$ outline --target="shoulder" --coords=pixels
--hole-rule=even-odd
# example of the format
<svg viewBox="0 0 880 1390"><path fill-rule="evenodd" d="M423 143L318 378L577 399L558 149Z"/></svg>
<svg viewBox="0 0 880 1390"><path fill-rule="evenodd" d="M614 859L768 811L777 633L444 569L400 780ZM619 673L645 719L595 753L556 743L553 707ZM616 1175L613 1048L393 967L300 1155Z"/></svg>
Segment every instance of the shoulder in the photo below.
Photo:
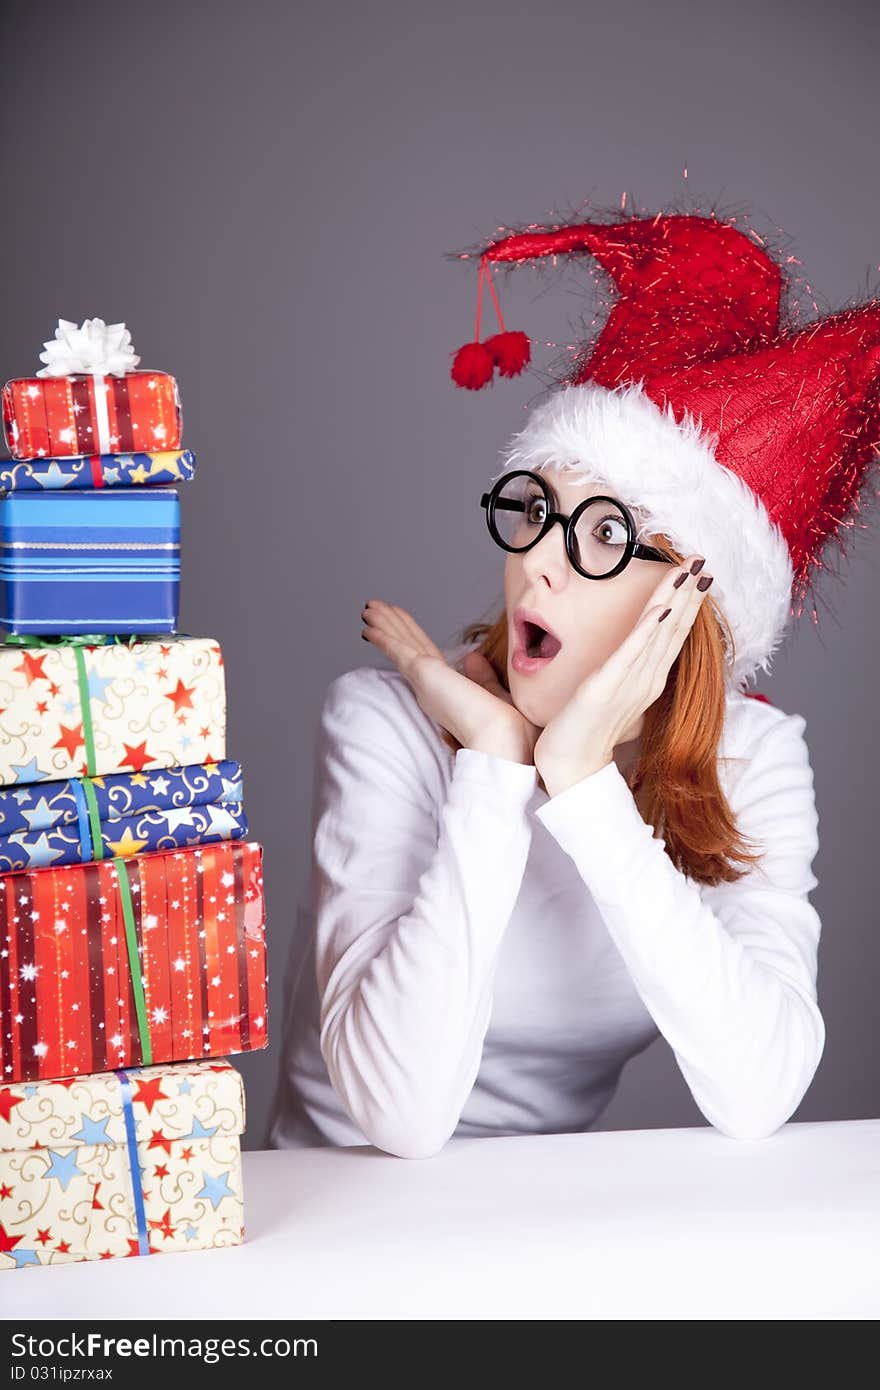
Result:
<svg viewBox="0 0 880 1390"><path fill-rule="evenodd" d="M326 690L320 716L320 733L326 745L384 763L384 771L396 770L400 776L412 776L439 791L448 773L452 752L442 740L440 727L420 707L410 684L399 670L362 666L345 671L332 680Z"/></svg>
<svg viewBox="0 0 880 1390"><path fill-rule="evenodd" d="M719 756L726 762L744 767L757 758L763 760L788 750L797 749L807 757L806 720L801 714L788 712L762 699L737 692L728 696Z"/></svg>
<svg viewBox="0 0 880 1390"><path fill-rule="evenodd" d="M816 886L808 868L818 849L818 824L813 773L806 735L805 717L738 693L729 699L721 752L724 757L720 776L741 830L768 850L768 860L781 883L788 880L800 864L810 884L801 883L801 887Z"/></svg>
<svg viewBox="0 0 880 1390"><path fill-rule="evenodd" d="M322 711L357 719L369 719L375 724L384 724L398 728L415 725L422 732L438 727L425 714L420 707L410 684L399 670L363 666L344 671L330 682L326 690Z"/></svg>

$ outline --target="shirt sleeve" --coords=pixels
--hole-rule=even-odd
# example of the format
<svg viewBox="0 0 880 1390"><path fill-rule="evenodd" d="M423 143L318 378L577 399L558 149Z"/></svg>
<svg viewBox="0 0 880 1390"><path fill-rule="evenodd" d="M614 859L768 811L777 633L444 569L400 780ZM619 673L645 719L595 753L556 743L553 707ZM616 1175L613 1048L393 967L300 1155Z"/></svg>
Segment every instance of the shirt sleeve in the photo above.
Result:
<svg viewBox="0 0 880 1390"><path fill-rule="evenodd" d="M344 673L330 685L321 715L314 782L312 882L321 1049L333 1087L350 1116L370 1143L401 1157L426 1157L440 1150L454 1130L477 1075L490 1018L496 957L519 892L534 827L525 809L538 780L535 767L470 749L458 750L445 800L437 795L436 733L405 710L397 693L370 667Z"/></svg>
<svg viewBox="0 0 880 1390"><path fill-rule="evenodd" d="M675 867L662 840L642 818L626 781L613 762L540 806L534 813L573 860L596 903L644 1003L669 1045L701 1113L718 1129L732 1138L766 1138L791 1117L812 1081L824 1048L825 1028L817 1001L817 954L821 922L807 895L818 884L810 868L819 847L813 781L801 715L782 715L753 739L746 765L727 795L741 832L763 851L763 858L737 882L702 886Z"/></svg>

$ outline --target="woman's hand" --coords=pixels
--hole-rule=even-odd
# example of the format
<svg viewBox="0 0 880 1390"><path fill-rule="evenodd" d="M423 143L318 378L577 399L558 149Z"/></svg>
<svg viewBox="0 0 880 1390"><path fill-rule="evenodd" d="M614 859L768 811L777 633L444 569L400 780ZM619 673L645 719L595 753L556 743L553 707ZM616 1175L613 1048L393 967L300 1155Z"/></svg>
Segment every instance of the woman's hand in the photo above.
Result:
<svg viewBox="0 0 880 1390"><path fill-rule="evenodd" d="M639 736L642 716L664 690L670 669L681 649L711 584L711 576L699 576L703 558L691 555L682 566L669 566L644 608L635 627L601 667L582 682L566 705L549 721L534 746L534 760L548 794L553 797L611 762L616 745Z"/></svg>
<svg viewBox="0 0 880 1390"><path fill-rule="evenodd" d="M523 716L513 704L510 696L498 680L490 662L478 652L468 653L464 659L465 674L456 671L407 610L377 599L366 603L361 615L368 629L361 635L383 651L409 681L423 711L455 737L462 746L527 764L532 764L534 746L540 730Z"/></svg>

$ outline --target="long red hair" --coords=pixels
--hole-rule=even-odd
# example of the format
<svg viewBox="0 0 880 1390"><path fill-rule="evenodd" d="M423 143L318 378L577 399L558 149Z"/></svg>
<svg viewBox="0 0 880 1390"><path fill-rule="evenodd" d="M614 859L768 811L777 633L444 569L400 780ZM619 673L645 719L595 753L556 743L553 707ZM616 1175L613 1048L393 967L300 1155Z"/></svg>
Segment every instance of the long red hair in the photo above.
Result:
<svg viewBox="0 0 880 1390"><path fill-rule="evenodd" d="M762 851L739 832L734 816L719 781L719 749L726 709L724 663L734 659L734 642L730 629L717 605L707 596L673 665L663 693L646 711L640 746L640 758L627 779L642 817L664 841L666 852L677 867L695 881L710 885L738 880L761 856ZM461 631L460 641L478 649L489 661L503 687L510 692L507 677L507 616L504 609L496 620L471 622ZM651 543L679 564L685 558L673 549L665 536L651 536ZM442 740L455 753L462 745L445 729Z"/></svg>

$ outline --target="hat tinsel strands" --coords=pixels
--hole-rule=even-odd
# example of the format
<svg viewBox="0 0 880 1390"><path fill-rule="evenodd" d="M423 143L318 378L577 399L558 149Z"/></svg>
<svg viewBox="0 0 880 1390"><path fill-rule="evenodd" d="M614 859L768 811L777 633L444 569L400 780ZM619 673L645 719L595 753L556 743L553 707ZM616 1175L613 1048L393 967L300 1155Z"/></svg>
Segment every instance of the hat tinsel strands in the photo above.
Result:
<svg viewBox="0 0 880 1390"><path fill-rule="evenodd" d="M661 367L718 355L777 331L783 275L776 263L743 232L723 222L697 215L659 215L650 219L634 217L618 223L587 222L546 231L514 234L488 246L479 257L476 339L456 352L450 375L457 385L478 390L492 379L494 363L490 342L479 343L481 294L484 275L493 295L503 334L504 327L488 268L491 263L505 264L587 253L609 274L620 296L599 338L568 377L575 385L589 378L610 386L626 378L636 346L643 365ZM483 372L470 373L473 362L483 362ZM527 351L520 372L530 359ZM668 331L674 318L675 332Z"/></svg>

